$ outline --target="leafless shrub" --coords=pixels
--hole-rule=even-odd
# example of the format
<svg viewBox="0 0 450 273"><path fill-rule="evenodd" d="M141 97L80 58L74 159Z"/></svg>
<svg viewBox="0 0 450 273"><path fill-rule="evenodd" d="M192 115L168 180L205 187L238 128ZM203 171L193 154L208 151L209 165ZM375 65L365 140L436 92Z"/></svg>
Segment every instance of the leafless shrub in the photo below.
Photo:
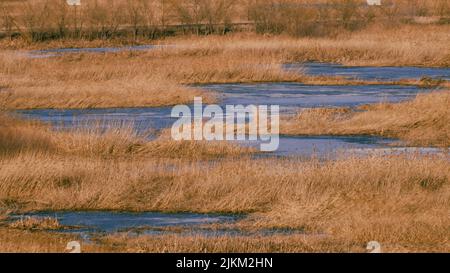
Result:
<svg viewBox="0 0 450 273"><path fill-rule="evenodd" d="M390 27L403 23L415 23L419 17L421 22L429 23L448 22L450 14L450 3L445 0L432 0L428 1L384 0L381 7L369 7L363 0L248 0L244 1L226 0L85 0L81 7L71 7L61 0L25 0L20 2L1 2L0 10L3 37L19 32L30 41L40 41L48 39L71 38L93 39L128 38L157 38L161 36L180 33L211 34L223 34L229 31L251 31L255 29L257 33L284 34L295 36L328 36L344 31L355 31L374 23ZM242 27L241 23L248 23L251 27Z"/></svg>
<svg viewBox="0 0 450 273"><path fill-rule="evenodd" d="M3 29L5 33L5 36L11 38L14 26L14 19L10 12L10 11L1 1L0 4L0 20L1 24L0 25Z"/></svg>

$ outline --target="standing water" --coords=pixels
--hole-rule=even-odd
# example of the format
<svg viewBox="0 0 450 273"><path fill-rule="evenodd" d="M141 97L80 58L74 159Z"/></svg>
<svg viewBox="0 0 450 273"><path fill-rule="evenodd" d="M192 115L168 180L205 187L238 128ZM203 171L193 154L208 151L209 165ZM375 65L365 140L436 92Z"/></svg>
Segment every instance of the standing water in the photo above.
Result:
<svg viewBox="0 0 450 273"><path fill-rule="evenodd" d="M338 76L351 79L368 80L396 81L404 79L411 79L418 80L424 77L427 77L435 79L450 80L450 68L413 67L404 66L400 67L381 67L359 66L345 66L340 64L326 63L294 63L290 64L285 64L284 69L288 71L299 71L304 72L308 75L317 76Z"/></svg>
<svg viewBox="0 0 450 273"><path fill-rule="evenodd" d="M386 85L367 85L351 86L337 85L333 86L307 85L299 83L273 83L243 84L218 84L198 85L198 87L218 92L221 106L229 104L279 105L282 114L292 114L304 108L321 107L354 107L364 104L386 102L398 102L414 98L417 94L431 91L414 86ZM157 108L124 108L73 110L37 110L17 111L24 117L48 122L57 127L64 128L72 128L89 125L102 126L133 124L135 130L141 133L154 129L158 130L170 127L176 119L170 117L171 107L159 107ZM339 150L353 150L387 148L393 141L375 137L296 137L280 136L280 149L272 154L279 156L293 155L307 157L313 155L322 155ZM334 75L341 73L367 79L395 79L420 77L424 75L449 77L448 69L420 68L411 67L389 68L370 67L360 68L348 68L343 66L331 64L311 63L313 64L301 64L308 69L309 73L316 74L328 73ZM248 141L239 143L247 146L258 145L258 143ZM296 69L296 65L286 65L287 69Z"/></svg>
<svg viewBox="0 0 450 273"><path fill-rule="evenodd" d="M37 59L42 58L47 58L60 56L65 54L88 53L115 53L125 51L144 51L161 48L163 47L167 47L167 45L138 45L136 46L112 47L85 48L61 48L41 50L35 50L27 52L28 57Z"/></svg>

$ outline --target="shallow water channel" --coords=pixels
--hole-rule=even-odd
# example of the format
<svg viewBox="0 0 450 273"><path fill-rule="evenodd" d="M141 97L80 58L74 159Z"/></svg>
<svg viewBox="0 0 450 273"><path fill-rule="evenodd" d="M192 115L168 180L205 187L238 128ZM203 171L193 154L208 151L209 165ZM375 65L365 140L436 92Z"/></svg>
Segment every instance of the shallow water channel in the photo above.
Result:
<svg viewBox="0 0 450 273"><path fill-rule="evenodd" d="M28 57L37 59L42 58L47 58L60 56L66 54L89 53L115 53L125 51L145 51L160 48L167 45L138 45L136 46L114 47L83 48L61 48L38 50L33 50L28 52L27 55Z"/></svg>
<svg viewBox="0 0 450 273"><path fill-rule="evenodd" d="M244 230L235 228L229 225L243 219L244 215L228 214L213 214L179 213L141 212L140 213L124 212L98 211L79 211L75 212L65 211L55 211L51 212L41 212L18 215L14 215L9 219L11 222L30 217L41 219L49 217L57 219L62 228L49 230L47 231L77 234L87 241L94 234L111 234L124 232L130 235L160 235L175 234L185 236L251 236L256 235L261 236L299 234L307 236L313 236L310 234L306 234L302 230L282 229Z"/></svg>
<svg viewBox="0 0 450 273"><path fill-rule="evenodd" d="M354 79L372 81L396 81L404 79L411 79L418 80L425 77L435 79L450 80L450 68L417 67L407 67L409 66L397 67L383 66L379 67L363 66L345 66L340 64L330 63L312 62L310 63L299 63L285 64L284 69L288 71L300 71L312 76L336 76L350 79Z"/></svg>
<svg viewBox="0 0 450 273"><path fill-rule="evenodd" d="M383 102L398 102L414 98L417 94L433 91L412 86L386 85L351 86L329 86L307 85L296 83L261 83L257 84L216 84L202 85L198 87L218 92L221 106L232 104L280 105L281 114L293 114L302 108L321 107L355 107L363 104ZM252 233L234 229L215 229L207 226L211 224L233 223L243 216L231 215L197 214L187 213L171 214L147 212L143 213L97 212L42 212L26 215L37 217L57 217L61 224L70 228L61 231L79 233L83 235L94 233L111 233L123 231L138 234L161 234L174 233L191 235L198 234L209 236L232 235L252 235ZM72 128L88 126L120 126L125 124L132 125L137 132L145 132L151 129L157 130L170 127L176 119L170 117L172 107L161 107L157 108L123 108L76 110L38 110L16 111L25 118L42 120L51 124L56 128ZM390 147L396 140L377 137L359 136L314 136L304 137L280 136L280 148L272 155L279 156L297 156L306 157L319 156L328 157L333 154L347 155L352 154L385 154L409 152L420 153L438 153L440 149L426 148ZM301 65L297 64L286 65L285 68L292 71L301 69L312 75L344 76L358 79L392 81L400 79L419 79L423 76L450 80L450 69L406 67L347 67L334 64L310 63ZM44 56L82 51L77 49L34 52L35 55ZM83 52L116 52L116 49L83 49ZM290 231L266 230L268 231L258 231L258 235L281 233L286 234ZM258 142L242 141L241 145L258 145ZM150 49L144 47L135 50L143 50ZM17 219L24 216L14 216Z"/></svg>
<svg viewBox="0 0 450 273"><path fill-rule="evenodd" d="M79 233L104 233L127 232L132 232L150 234L157 234L171 231L167 228L178 228L179 233L183 231L188 232L202 231L202 226L210 224L229 223L233 223L241 217L234 215L204 214L186 213L170 213L148 212L137 213L123 212L95 211L82 211L78 212L63 211L59 212L41 212L22 215L16 215L10 218L11 222L26 217L42 218L49 217L56 218L63 227L60 231ZM205 229L205 232L210 230Z"/></svg>
<svg viewBox="0 0 450 273"><path fill-rule="evenodd" d="M430 89L421 89L415 86L378 85L360 86L328 86L306 85L298 83L262 83L260 84L220 84L202 85L198 87L218 92L220 100L219 104L223 107L228 104L280 105L281 114L293 114L302 108L319 107L353 107L364 104L382 102L396 102L410 99L422 92L430 92ZM17 112L26 118L42 120L50 123L57 128L73 128L89 126L98 126L102 127L115 126L132 126L140 133L150 132L150 138L152 130L158 130L170 127L177 119L170 117L172 107L157 107L155 108L122 108L100 109L66 110L45 109L20 111ZM280 136L280 145L278 151L271 153L276 156L299 156L303 157L318 156L327 156L332 153L351 150L386 148L395 141L377 137L350 136L342 137L315 136L308 137ZM259 146L260 141L240 141L239 144L250 146Z"/></svg>

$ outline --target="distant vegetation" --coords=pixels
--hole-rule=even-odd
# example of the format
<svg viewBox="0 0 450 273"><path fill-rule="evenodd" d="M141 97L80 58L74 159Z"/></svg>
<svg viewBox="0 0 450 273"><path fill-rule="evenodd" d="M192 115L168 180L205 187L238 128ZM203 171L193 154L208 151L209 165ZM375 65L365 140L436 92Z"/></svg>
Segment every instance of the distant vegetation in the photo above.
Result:
<svg viewBox="0 0 450 273"><path fill-rule="evenodd" d="M137 39L153 39L176 34L222 34L235 31L250 31L265 34L287 34L295 36L329 36L343 30L352 31L361 29L375 23L387 26L404 23L447 23L450 16L450 4L447 0L416 1L395 0L383 1L383 6L368 6L364 0L321 0L317 1L297 0L180 0L82 0L82 6L76 8L67 5L65 0L5 0L0 2L0 36L7 38L22 37L31 42L65 38L102 39L118 38Z"/></svg>

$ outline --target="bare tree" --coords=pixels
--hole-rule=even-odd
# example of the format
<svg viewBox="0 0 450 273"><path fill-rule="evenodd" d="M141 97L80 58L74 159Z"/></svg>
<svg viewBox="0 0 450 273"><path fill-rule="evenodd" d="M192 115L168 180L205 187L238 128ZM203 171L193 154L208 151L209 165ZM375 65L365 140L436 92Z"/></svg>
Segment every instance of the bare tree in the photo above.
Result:
<svg viewBox="0 0 450 273"><path fill-rule="evenodd" d="M133 36L134 40L136 40L139 33L139 29L144 25L144 13L143 9L145 8L145 0L127 0L126 9L127 17L130 23L133 30Z"/></svg>
<svg viewBox="0 0 450 273"><path fill-rule="evenodd" d="M123 7L118 4L113 0L109 0L104 3L99 3L99 0L95 0L91 2L87 2L91 4L86 7L86 11L85 15L91 29L91 33L98 33L97 36L99 38L109 38L116 35L123 20L123 13L122 11Z"/></svg>
<svg viewBox="0 0 450 273"><path fill-rule="evenodd" d="M25 36L34 41L43 40L48 33L51 28L51 26L49 18L51 18L50 14L50 4L48 0L44 1L37 1L32 3L28 2L24 3L22 7L21 20L22 25L24 25L25 29Z"/></svg>
<svg viewBox="0 0 450 273"><path fill-rule="evenodd" d="M197 35L200 34L200 29L203 18L202 15L201 4L202 0L188 0L184 1L172 0L167 0L167 2L170 6L170 7L174 12L179 22L186 27L192 29Z"/></svg>
<svg viewBox="0 0 450 273"><path fill-rule="evenodd" d="M52 2L54 18L58 33L61 38L66 36L68 31L70 18L69 17L69 10L67 5L63 2L58 1L53 3Z"/></svg>
<svg viewBox="0 0 450 273"><path fill-rule="evenodd" d="M230 17L235 4L235 0L202 0L200 3L200 10L202 15L201 17L206 21L207 27L207 33L211 33L215 32L215 26L220 24L224 25L223 29L225 30L227 22L231 21Z"/></svg>
<svg viewBox="0 0 450 273"><path fill-rule="evenodd" d="M13 17L11 14L9 9L2 3L0 3L1 20L1 26L7 37L11 38L12 36L13 28L15 24L14 21Z"/></svg>

